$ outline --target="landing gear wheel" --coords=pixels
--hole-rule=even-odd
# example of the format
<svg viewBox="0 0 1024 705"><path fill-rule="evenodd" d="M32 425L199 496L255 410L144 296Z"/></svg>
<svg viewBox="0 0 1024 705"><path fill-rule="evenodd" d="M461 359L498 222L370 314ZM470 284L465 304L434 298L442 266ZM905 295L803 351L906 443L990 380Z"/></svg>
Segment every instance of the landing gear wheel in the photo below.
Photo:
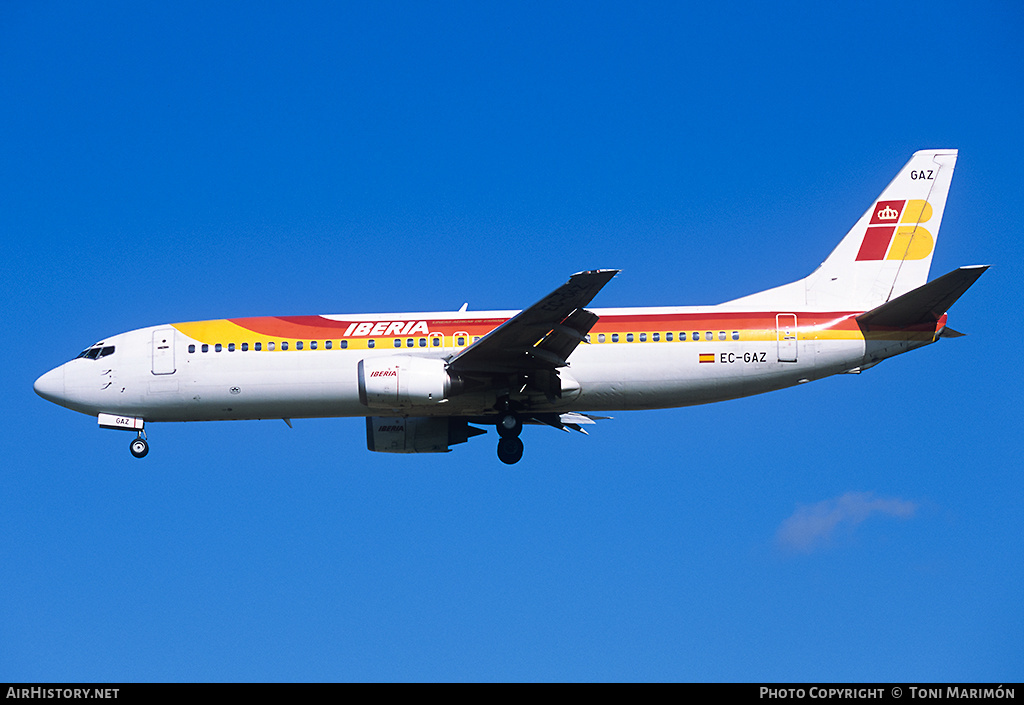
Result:
<svg viewBox="0 0 1024 705"><path fill-rule="evenodd" d="M523 425L517 415L509 411L502 411L499 415L496 424L497 434L503 438L514 438L519 436L522 430Z"/></svg>
<svg viewBox="0 0 1024 705"><path fill-rule="evenodd" d="M130 450L132 455L137 458L143 458L148 454L149 450L148 444L146 440L140 437L133 440L130 445Z"/></svg>
<svg viewBox="0 0 1024 705"><path fill-rule="evenodd" d="M504 463L510 465L517 463L522 458L524 447L522 440L517 437L504 437L499 440L497 448L497 453L499 460Z"/></svg>

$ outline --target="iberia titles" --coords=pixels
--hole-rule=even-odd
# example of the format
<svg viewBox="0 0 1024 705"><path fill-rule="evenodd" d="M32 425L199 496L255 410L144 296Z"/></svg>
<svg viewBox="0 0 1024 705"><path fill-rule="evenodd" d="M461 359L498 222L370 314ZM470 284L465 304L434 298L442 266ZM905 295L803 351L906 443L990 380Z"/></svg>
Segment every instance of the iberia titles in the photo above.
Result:
<svg viewBox="0 0 1024 705"><path fill-rule="evenodd" d="M415 335L419 333L426 334L430 332L426 321L380 321L376 322L363 322L350 324L342 337L387 337L391 336L398 337Z"/></svg>

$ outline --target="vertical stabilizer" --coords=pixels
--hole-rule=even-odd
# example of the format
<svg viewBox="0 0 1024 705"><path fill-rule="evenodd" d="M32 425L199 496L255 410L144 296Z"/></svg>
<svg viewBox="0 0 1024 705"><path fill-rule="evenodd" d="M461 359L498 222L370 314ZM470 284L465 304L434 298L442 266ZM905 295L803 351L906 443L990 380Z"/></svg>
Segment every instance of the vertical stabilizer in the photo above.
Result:
<svg viewBox="0 0 1024 705"><path fill-rule="evenodd" d="M926 283L957 156L957 150L922 150L915 154L819 268L805 280L807 303L810 307L871 309Z"/></svg>
<svg viewBox="0 0 1024 705"><path fill-rule="evenodd" d="M919 150L877 198L829 256L814 273L804 279L728 302L726 306L780 310L800 307L827 310L870 310L926 283L957 156L957 150Z"/></svg>

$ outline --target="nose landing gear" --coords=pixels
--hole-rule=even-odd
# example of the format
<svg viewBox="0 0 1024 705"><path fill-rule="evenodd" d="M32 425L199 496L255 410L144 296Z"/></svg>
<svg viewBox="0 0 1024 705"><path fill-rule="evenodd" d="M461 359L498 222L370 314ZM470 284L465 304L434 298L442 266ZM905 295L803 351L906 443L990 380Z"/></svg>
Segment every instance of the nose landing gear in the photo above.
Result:
<svg viewBox="0 0 1024 705"><path fill-rule="evenodd" d="M149 448L147 440L145 439L143 431L140 430L137 438L132 440L130 444L130 451L133 456L137 458L143 458L148 454Z"/></svg>
<svg viewBox="0 0 1024 705"><path fill-rule="evenodd" d="M137 458L145 457L149 450L144 427L144 420L139 417L125 416L106 413L98 413L98 425L102 428L126 431L137 430L137 438L132 440L130 444L130 453Z"/></svg>

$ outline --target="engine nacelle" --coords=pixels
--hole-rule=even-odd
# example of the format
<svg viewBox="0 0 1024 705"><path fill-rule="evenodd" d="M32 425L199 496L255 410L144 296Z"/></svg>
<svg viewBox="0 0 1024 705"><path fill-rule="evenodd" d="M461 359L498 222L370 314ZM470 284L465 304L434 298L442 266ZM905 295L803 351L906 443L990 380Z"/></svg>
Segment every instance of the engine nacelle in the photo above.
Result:
<svg viewBox="0 0 1024 705"><path fill-rule="evenodd" d="M485 430L470 426L465 420L447 417L368 417L366 421L367 425L367 446L370 451L397 453L416 453L449 452L450 446L465 442L471 437L486 433Z"/></svg>
<svg viewBox="0 0 1024 705"><path fill-rule="evenodd" d="M360 402L369 408L382 409L396 409L435 405L446 400L452 392L453 385L443 360L405 356L362 359L358 366L358 389Z"/></svg>

